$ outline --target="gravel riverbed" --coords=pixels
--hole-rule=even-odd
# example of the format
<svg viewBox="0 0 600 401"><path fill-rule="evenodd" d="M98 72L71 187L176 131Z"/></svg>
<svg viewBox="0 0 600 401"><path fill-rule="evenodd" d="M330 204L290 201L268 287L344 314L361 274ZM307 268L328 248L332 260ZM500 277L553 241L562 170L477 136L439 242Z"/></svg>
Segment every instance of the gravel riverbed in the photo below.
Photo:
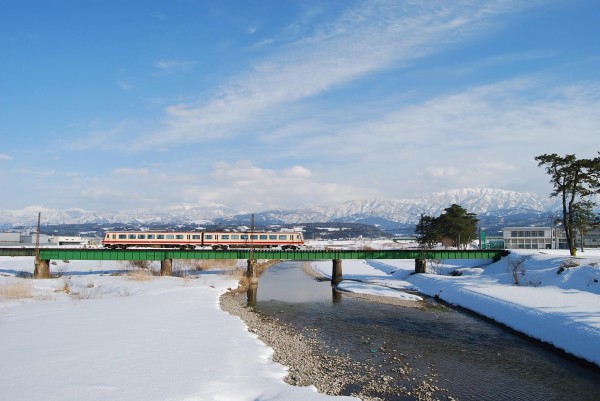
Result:
<svg viewBox="0 0 600 401"><path fill-rule="evenodd" d="M249 331L256 334L258 338L274 350L273 360L287 367L289 372L285 380L288 384L304 386L314 385L319 392L331 395L353 395L364 401L377 401L391 399L399 399L431 401L436 400L453 400L452 396L440 396L441 389L437 385L433 375L424 379L410 378L411 366L394 355L383 362L390 364L396 374L406 378L407 386L392 385L397 382L393 377L379 374L376 366L352 360L349 356L336 353L308 331L303 333L273 317L263 315L246 305L245 297L238 295L246 291L246 283L242 280L239 288L221 296L220 305L223 310L242 319L247 325Z"/></svg>

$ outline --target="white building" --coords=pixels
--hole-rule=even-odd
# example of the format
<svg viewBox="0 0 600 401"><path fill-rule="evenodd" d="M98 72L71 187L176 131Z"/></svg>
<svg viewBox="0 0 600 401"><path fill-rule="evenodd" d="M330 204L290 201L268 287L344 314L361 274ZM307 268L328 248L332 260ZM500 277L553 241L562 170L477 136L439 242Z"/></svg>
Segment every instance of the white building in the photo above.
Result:
<svg viewBox="0 0 600 401"><path fill-rule="evenodd" d="M552 227L505 227L503 231L504 249L567 249L567 245L565 236L563 230Z"/></svg>
<svg viewBox="0 0 600 401"><path fill-rule="evenodd" d="M67 245L79 245L77 246L85 245L89 245L89 243L88 239L80 237L62 236L52 236L54 237L49 237L49 242L54 245L60 245L58 246Z"/></svg>

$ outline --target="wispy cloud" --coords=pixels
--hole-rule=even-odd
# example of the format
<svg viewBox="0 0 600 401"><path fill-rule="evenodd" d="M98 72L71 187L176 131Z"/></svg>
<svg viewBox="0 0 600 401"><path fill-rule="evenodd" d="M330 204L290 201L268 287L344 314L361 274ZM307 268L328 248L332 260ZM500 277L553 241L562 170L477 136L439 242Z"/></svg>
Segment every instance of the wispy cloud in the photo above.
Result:
<svg viewBox="0 0 600 401"><path fill-rule="evenodd" d="M133 168L125 167L123 168L118 168L112 171L113 176L114 175L121 176L137 176L144 175L142 176L148 175L149 171L145 168Z"/></svg>
<svg viewBox="0 0 600 401"><path fill-rule="evenodd" d="M509 1L489 3L469 2L457 4L444 2L422 4L392 2L368 2L346 12L333 22L316 28L311 36L287 45L275 54L255 64L254 70L233 79L211 99L194 104L188 103L177 104L166 108L163 128L157 131L145 141L143 146L198 142L204 140L239 135L245 128L264 127L264 116L280 112L289 105L315 96L373 73L408 63L449 44L477 34L497 15L515 10L521 3ZM165 63L164 68L168 69L171 63Z"/></svg>
<svg viewBox="0 0 600 401"><path fill-rule="evenodd" d="M191 68L197 63L194 61L185 60L169 59L162 59L154 62L154 67L155 67L166 73L171 73L186 70Z"/></svg>
<svg viewBox="0 0 600 401"><path fill-rule="evenodd" d="M13 157L7 154L0 154L0 161L5 160L3 161L13 160Z"/></svg>

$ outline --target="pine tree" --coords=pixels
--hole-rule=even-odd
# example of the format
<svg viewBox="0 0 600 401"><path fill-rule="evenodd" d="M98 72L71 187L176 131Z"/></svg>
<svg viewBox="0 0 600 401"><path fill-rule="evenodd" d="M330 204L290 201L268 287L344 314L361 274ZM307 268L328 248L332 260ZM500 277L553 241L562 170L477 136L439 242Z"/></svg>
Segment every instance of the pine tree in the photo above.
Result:
<svg viewBox="0 0 600 401"><path fill-rule="evenodd" d="M548 175L550 175L550 183L553 184L553 190L550 195L554 197L560 196L562 201L562 221L566 239L570 252L574 256L576 252L575 241L576 220L575 219L577 212L585 203L589 201L587 198L596 193L600 193L600 156L593 159L577 159L574 154L562 156L555 154L544 154L533 158L538 162L538 166L544 166Z"/></svg>

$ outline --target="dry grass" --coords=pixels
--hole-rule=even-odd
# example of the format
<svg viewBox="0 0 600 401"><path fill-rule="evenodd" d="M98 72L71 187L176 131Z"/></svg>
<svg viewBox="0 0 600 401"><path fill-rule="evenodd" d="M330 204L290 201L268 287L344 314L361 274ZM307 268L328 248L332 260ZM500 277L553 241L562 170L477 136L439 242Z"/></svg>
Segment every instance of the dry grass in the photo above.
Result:
<svg viewBox="0 0 600 401"><path fill-rule="evenodd" d="M5 283L0 284L0 299L8 300L9 299L19 299L32 298L33 296L32 286L30 282L16 281L10 281Z"/></svg>
<svg viewBox="0 0 600 401"><path fill-rule="evenodd" d="M238 268L238 261L231 259L214 259L210 260L195 260L193 264L196 270L234 270Z"/></svg>
<svg viewBox="0 0 600 401"><path fill-rule="evenodd" d="M127 273L126 276L127 279L137 281L148 281L153 279L154 277L152 271L148 270L134 270Z"/></svg>

